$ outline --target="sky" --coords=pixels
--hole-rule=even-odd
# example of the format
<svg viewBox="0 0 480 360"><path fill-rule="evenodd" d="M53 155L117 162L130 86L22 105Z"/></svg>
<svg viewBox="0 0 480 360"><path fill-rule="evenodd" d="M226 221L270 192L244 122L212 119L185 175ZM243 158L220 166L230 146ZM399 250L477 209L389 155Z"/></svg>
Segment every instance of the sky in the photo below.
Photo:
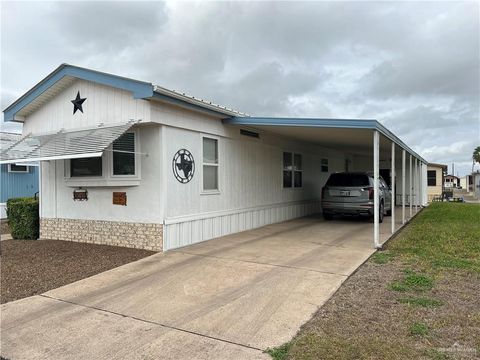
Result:
<svg viewBox="0 0 480 360"><path fill-rule="evenodd" d="M462 176L472 171L472 151L480 144L480 10L478 1L452 2L367 2L363 1L341 2L177 2L11 2L1 1L1 35L0 81L2 110L63 62L146 81L183 92L257 116L377 119L428 161L450 165L455 162L455 174ZM2 129L11 130L17 125L4 123Z"/></svg>

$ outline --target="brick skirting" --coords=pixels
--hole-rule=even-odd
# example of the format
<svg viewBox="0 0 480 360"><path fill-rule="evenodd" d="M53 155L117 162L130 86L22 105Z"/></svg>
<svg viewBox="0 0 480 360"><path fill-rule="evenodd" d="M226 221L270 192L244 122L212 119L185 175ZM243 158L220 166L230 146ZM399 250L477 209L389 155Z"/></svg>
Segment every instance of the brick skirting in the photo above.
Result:
<svg viewBox="0 0 480 360"><path fill-rule="evenodd" d="M136 223L96 220L62 219L64 218L40 218L40 239L48 239L90 243L110 245L144 249L156 251L162 251L163 243L163 224Z"/></svg>

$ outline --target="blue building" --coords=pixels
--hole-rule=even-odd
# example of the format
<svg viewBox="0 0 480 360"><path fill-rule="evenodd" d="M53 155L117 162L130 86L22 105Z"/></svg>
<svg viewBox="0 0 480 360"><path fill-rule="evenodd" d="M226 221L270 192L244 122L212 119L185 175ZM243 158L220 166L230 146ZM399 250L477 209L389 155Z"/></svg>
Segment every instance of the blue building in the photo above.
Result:
<svg viewBox="0 0 480 360"><path fill-rule="evenodd" d="M20 164L4 164L0 165L0 218L5 218L6 214L5 209L6 201L11 198L22 197L33 197L39 190L39 167L35 164ZM20 139L22 135L9 133L0 132L0 151L6 149Z"/></svg>

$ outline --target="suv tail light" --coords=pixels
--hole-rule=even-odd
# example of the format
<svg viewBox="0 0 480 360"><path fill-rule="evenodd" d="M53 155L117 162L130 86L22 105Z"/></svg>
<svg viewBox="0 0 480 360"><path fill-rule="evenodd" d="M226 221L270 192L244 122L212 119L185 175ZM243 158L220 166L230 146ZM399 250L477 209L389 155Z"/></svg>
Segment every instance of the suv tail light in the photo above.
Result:
<svg viewBox="0 0 480 360"><path fill-rule="evenodd" d="M374 188L372 187L369 187L362 189L366 191L368 190L369 194L369 200L373 200L374 198Z"/></svg>

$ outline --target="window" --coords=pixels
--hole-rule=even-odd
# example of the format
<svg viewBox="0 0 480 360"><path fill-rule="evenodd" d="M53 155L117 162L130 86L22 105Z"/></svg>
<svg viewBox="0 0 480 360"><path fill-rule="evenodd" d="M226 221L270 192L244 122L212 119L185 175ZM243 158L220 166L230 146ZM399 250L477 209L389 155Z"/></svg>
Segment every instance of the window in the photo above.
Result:
<svg viewBox="0 0 480 360"><path fill-rule="evenodd" d="M85 158L71 159L70 164L70 177L81 177L98 176L102 176L102 157L94 157L90 158Z"/></svg>
<svg viewBox="0 0 480 360"><path fill-rule="evenodd" d="M10 164L8 166L8 172L13 173L28 173L29 171L29 167L24 165Z"/></svg>
<svg viewBox="0 0 480 360"><path fill-rule="evenodd" d="M113 175L135 175L135 133L131 132L130 132L124 134L113 142L112 146L113 154Z"/></svg>
<svg viewBox="0 0 480 360"><path fill-rule="evenodd" d="M359 186L370 186L370 181L367 175L352 173L334 173L330 175L330 176L325 186L333 186L331 187L338 186L346 187Z"/></svg>
<svg viewBox="0 0 480 360"><path fill-rule="evenodd" d="M321 172L327 172L329 171L328 160L329 159L321 159Z"/></svg>
<svg viewBox="0 0 480 360"><path fill-rule="evenodd" d="M285 152L283 154L283 188L291 188L292 186L297 188L302 187L303 183L303 174L302 155Z"/></svg>
<svg viewBox="0 0 480 360"><path fill-rule="evenodd" d="M203 137L203 191L209 191L218 190L218 141L215 139Z"/></svg>
<svg viewBox="0 0 480 360"><path fill-rule="evenodd" d="M436 171L434 170L428 170L427 173L427 180L428 186L436 186Z"/></svg>

